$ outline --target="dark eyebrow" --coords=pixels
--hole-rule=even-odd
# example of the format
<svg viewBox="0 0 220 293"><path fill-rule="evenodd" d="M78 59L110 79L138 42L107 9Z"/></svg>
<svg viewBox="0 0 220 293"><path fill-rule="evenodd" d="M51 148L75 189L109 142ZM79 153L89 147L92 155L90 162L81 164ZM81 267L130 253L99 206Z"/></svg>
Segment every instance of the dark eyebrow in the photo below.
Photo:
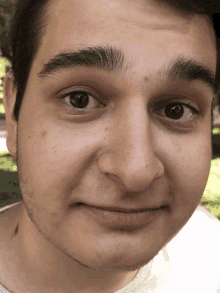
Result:
<svg viewBox="0 0 220 293"><path fill-rule="evenodd" d="M57 73L63 69L70 69L76 67L76 66L95 67L99 69L103 69L110 72L118 72L122 71L122 69L126 70L124 67L124 53L119 49L109 46L96 46L92 47L89 47L78 50L68 52L60 53L43 65L43 69L38 73L38 77L42 79L48 78L52 75L57 72ZM166 78L172 81L176 79L185 80L190 81L199 80L203 82L215 92L215 76L211 69L194 59L189 59L183 56L179 56L178 58L172 59L167 68L162 71Z"/></svg>
<svg viewBox="0 0 220 293"><path fill-rule="evenodd" d="M122 70L124 63L124 55L122 51L118 49L108 46L93 46L95 47L90 47L83 49L78 50L65 53L58 54L47 63L43 65L43 69L38 73L38 77L43 79L48 77L53 74L63 69L73 68L77 66L94 67L112 72L115 71L119 72Z"/></svg>
<svg viewBox="0 0 220 293"><path fill-rule="evenodd" d="M183 56L181 56L173 60L169 63L168 69L164 70L165 75L168 79L173 80L177 78L181 80L192 81L199 80L203 82L204 83L215 92L216 88L216 79L213 71L208 67L204 65L198 61L194 59L188 59Z"/></svg>

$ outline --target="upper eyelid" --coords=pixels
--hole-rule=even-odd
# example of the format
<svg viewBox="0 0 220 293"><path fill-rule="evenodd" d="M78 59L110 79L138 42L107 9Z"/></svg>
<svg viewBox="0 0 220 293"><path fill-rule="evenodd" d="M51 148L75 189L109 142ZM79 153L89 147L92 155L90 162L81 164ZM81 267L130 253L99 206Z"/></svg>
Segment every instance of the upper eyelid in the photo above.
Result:
<svg viewBox="0 0 220 293"><path fill-rule="evenodd" d="M164 104L164 106L171 103L190 103L194 105L196 105L196 103L191 101L191 100L185 97L180 97L173 95L175 97L164 99L164 98L160 100L158 100L154 103L157 107L157 105L159 106L163 106Z"/></svg>
<svg viewBox="0 0 220 293"><path fill-rule="evenodd" d="M65 97L66 96L70 95L70 94L78 92L82 92L87 93L87 94L95 97L95 95L88 90L79 88L80 89L76 88L78 89L73 89L67 90L67 92L66 93L62 93L61 96Z"/></svg>
<svg viewBox="0 0 220 293"><path fill-rule="evenodd" d="M169 102L168 102L158 106L158 108L163 108L168 105L171 104L182 104L182 105L194 110L198 111L195 106L194 103L193 103L189 101L190 102L182 101L171 101Z"/></svg>

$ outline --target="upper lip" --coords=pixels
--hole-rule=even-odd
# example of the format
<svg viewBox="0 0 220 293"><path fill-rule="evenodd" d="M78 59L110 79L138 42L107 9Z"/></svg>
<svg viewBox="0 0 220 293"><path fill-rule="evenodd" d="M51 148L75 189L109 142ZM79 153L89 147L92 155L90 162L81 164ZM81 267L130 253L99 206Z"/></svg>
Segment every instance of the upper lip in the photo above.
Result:
<svg viewBox="0 0 220 293"><path fill-rule="evenodd" d="M164 206L149 208L148 206L148 208L132 209L125 208L115 207L105 207L95 206L91 206L93 207L104 210L109 211L119 212L128 213L137 213L144 212L157 209L161 208Z"/></svg>

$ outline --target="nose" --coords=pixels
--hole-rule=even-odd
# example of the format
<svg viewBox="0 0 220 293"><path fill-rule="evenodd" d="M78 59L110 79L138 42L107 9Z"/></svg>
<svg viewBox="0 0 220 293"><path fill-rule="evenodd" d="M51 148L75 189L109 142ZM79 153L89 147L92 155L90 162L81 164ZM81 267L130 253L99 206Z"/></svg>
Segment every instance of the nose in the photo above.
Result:
<svg viewBox="0 0 220 293"><path fill-rule="evenodd" d="M164 167L157 155L157 151L156 147L158 147L153 134L152 133L152 123L146 105L146 100L142 99L134 99L124 106L117 110L112 120L112 124L108 133L108 141L102 154L99 158L99 167L103 173L114 175L113 177L117 176L117 180L120 179L127 190L134 191L141 191L150 187L151 183L156 179L160 177L164 174Z"/></svg>

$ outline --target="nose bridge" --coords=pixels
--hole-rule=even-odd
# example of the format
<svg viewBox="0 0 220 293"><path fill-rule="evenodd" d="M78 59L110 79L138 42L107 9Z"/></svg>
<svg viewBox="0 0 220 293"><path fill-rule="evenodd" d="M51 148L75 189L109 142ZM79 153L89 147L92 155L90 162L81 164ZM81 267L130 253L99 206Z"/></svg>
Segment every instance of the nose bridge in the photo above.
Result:
<svg viewBox="0 0 220 293"><path fill-rule="evenodd" d="M144 164L148 162L148 157L151 157L152 147L151 134L150 127L150 123L146 107L142 101L134 101L125 108L121 112L118 118L115 127L117 129L116 133L117 141L121 141L119 146L118 144L117 153L120 152L120 158L124 157L123 158L123 162L126 162L133 166L133 168L140 166L140 162L144 167Z"/></svg>
<svg viewBox="0 0 220 293"><path fill-rule="evenodd" d="M135 191L145 189L151 184L153 180L159 177L163 172L163 166L155 154L153 137L151 131L151 123L146 104L146 99L134 99L126 104L126 106L121 107L115 115L114 120L114 126L112 130L110 147L113 154L111 157L111 173L113 173L119 177L127 188Z"/></svg>
<svg viewBox="0 0 220 293"><path fill-rule="evenodd" d="M123 162L126 162L133 170L142 168L145 169L149 165L153 158L153 143L151 132L151 128L149 116L147 112L146 102L142 99L135 99L125 107L119 116L119 117L115 126L117 130L116 133L117 141L120 141L119 149L117 149L117 153L120 152L120 158L123 158Z"/></svg>

